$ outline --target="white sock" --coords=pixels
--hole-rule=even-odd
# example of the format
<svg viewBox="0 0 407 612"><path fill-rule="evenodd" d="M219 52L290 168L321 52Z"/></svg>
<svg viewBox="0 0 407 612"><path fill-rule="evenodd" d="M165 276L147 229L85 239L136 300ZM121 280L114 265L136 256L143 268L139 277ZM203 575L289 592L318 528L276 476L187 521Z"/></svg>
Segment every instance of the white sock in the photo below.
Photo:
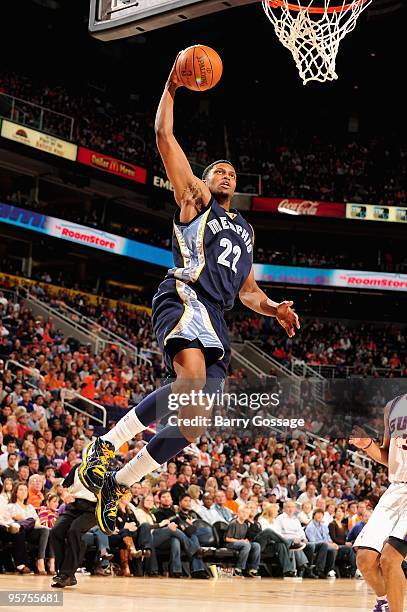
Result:
<svg viewBox="0 0 407 612"><path fill-rule="evenodd" d="M384 596L377 597L377 602L379 602L379 603L387 600L387 595L382 595Z"/></svg>
<svg viewBox="0 0 407 612"><path fill-rule="evenodd" d="M152 458L148 451L146 446L138 452L136 456L127 463L124 467L117 471L115 476L118 483L126 485L129 487L138 482L146 475L152 472L160 466L160 464Z"/></svg>
<svg viewBox="0 0 407 612"><path fill-rule="evenodd" d="M147 428L138 418L134 409L132 409L107 433L100 437L104 440L111 442L114 446L116 451L126 442L132 439L137 434L145 430Z"/></svg>

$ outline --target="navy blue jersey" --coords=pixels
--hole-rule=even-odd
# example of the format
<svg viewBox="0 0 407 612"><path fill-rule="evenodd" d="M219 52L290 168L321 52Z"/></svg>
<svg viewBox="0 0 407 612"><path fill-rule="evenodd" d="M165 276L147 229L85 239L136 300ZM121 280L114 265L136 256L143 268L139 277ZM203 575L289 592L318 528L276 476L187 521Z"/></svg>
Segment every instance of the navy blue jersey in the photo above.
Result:
<svg viewBox="0 0 407 612"><path fill-rule="evenodd" d="M179 210L175 216L172 248L174 261L176 267L169 270L167 276L180 280L191 285L197 294L226 310L232 308L236 297L247 278L252 267L253 247L253 231L250 225L238 211L226 212L213 197L204 211L188 223L179 222Z"/></svg>

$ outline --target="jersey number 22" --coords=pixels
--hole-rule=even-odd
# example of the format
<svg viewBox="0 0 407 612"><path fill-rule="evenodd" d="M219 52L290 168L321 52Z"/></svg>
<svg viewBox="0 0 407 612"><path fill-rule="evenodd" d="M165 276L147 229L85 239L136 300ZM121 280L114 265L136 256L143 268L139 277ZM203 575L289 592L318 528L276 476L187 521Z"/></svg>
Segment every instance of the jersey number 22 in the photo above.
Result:
<svg viewBox="0 0 407 612"><path fill-rule="evenodd" d="M232 241L226 238L222 238L220 241L220 246L224 248L224 250L219 256L217 261L222 265L232 269L233 273L237 273L236 265L241 256L241 249L238 245L232 246ZM233 253L234 257L229 259L230 254Z"/></svg>

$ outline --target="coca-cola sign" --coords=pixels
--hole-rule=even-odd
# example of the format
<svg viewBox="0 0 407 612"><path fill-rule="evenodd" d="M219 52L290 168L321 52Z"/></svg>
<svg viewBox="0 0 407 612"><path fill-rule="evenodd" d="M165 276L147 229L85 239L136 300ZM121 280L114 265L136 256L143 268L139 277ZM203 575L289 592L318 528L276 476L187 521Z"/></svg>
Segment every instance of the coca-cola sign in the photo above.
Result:
<svg viewBox="0 0 407 612"><path fill-rule="evenodd" d="M281 213L295 215L304 215L324 217L346 218L346 205L339 203L323 202L311 200L254 197L252 201L252 210L262 212Z"/></svg>

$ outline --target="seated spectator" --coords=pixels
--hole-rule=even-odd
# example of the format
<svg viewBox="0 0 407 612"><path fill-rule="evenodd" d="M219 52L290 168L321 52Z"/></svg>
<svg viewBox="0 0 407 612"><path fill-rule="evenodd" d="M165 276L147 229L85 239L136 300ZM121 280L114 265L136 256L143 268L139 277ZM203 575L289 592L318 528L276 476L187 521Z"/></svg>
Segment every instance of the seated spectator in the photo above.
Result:
<svg viewBox="0 0 407 612"><path fill-rule="evenodd" d="M345 515L347 526L348 532L352 528L354 524L356 524L355 520L352 517L357 516L358 512L357 511L357 506L358 508L357 502L350 502L346 510Z"/></svg>
<svg viewBox="0 0 407 612"><path fill-rule="evenodd" d="M239 492L239 494L236 500L237 505L240 507L240 505L246 505L250 497L251 492L249 488L245 487L242 486Z"/></svg>
<svg viewBox="0 0 407 612"><path fill-rule="evenodd" d="M247 520L249 527L247 537L250 541L258 542L261 547L261 553L265 550L269 544L272 544L277 553L282 571L284 577L294 577L296 574L294 556L292 552L294 550L298 551L305 548L305 544L297 544L290 540L285 539L273 530L273 524L279 512L279 507L277 503L267 504L261 515L256 519L256 505L249 501L248 505L250 510L250 514Z"/></svg>
<svg viewBox="0 0 407 612"><path fill-rule="evenodd" d="M298 518L296 518L296 503L290 499L284 505L284 512L277 517L274 522L274 529L284 538L300 545L305 544L304 550L294 551L297 575L301 577L305 574L310 578L314 578L325 575L324 571L326 562L327 544L322 543L317 545L308 542L303 528ZM316 554L316 573L312 572L308 567L313 564L315 552ZM304 556L307 561L305 562Z"/></svg>
<svg viewBox="0 0 407 612"><path fill-rule="evenodd" d="M325 506L325 510L323 519L322 523L328 526L334 519L336 508L337 507L335 503L336 502L327 502Z"/></svg>
<svg viewBox="0 0 407 612"><path fill-rule="evenodd" d="M0 542L5 543L10 542L12 547L11 551L15 567L20 574L29 574L31 571L28 565L28 556L27 556L25 532L17 522L13 521L11 513L11 507L7 500L7 498L0 494Z"/></svg>
<svg viewBox="0 0 407 612"><path fill-rule="evenodd" d="M171 487L171 496L173 500L173 503L178 504L180 496L186 493L187 487L187 481L186 476L182 473L180 473L177 478L177 480L175 484Z"/></svg>
<svg viewBox="0 0 407 612"><path fill-rule="evenodd" d="M14 521L24 525L24 530L27 541L38 546L37 561L37 570L40 575L46 575L45 563L46 551L48 543L50 528L41 525L38 515L34 507L28 503L28 486L22 483L16 482L13 490L9 507L11 517ZM50 563L54 562L54 557L51 551L49 559Z"/></svg>
<svg viewBox="0 0 407 612"><path fill-rule="evenodd" d="M27 504L31 504L35 509L39 508L44 500L44 495L42 491L44 483L44 477L39 474L34 474L29 477L28 484L28 495Z"/></svg>
<svg viewBox="0 0 407 612"><path fill-rule="evenodd" d="M220 490L216 492L214 499L214 508L220 517L220 521L229 522L232 520L232 513L226 506L226 496L224 491Z"/></svg>
<svg viewBox="0 0 407 612"><path fill-rule="evenodd" d="M324 511L321 509L316 509L313 514L313 520L306 526L305 533L309 543L318 545L325 542L328 546L326 553L326 559L325 566L322 572L324 576L335 577L335 573L334 569L336 557L338 549L338 545L333 542L329 533L328 527L323 524Z"/></svg>
<svg viewBox="0 0 407 612"><path fill-rule="evenodd" d="M76 451L74 449L70 449L66 456L66 460L61 463L60 470L61 475L64 479L68 475L71 470L75 465L79 465L81 463L81 459L77 455Z"/></svg>
<svg viewBox="0 0 407 612"><path fill-rule="evenodd" d="M121 575L126 576L131 576L130 563L133 559L142 557L144 551L137 546L143 546L150 551L149 557L151 556L152 542L150 526L150 521L153 523L152 517L149 521L144 520L142 529L136 515L137 509L131 503L131 493L129 492L121 497L119 504L116 525L116 529L117 533L109 536L109 541L110 547L114 547L118 546L120 549L120 555ZM143 517L147 519L148 512L147 508L144 510L139 510L139 514L143 513ZM153 504L153 499L151 495L151 501Z"/></svg>
<svg viewBox="0 0 407 612"><path fill-rule="evenodd" d="M351 542L353 544L361 531L370 518L372 511L370 510L365 510L362 517L362 520L357 523L354 526L348 533L347 538L346 537L347 542Z"/></svg>
<svg viewBox="0 0 407 612"><path fill-rule="evenodd" d="M367 507L367 503L363 501L359 501L357 505L357 510L356 514L349 516L348 521L348 530L351 531L355 525L361 522L363 518L364 513Z"/></svg>
<svg viewBox="0 0 407 612"><path fill-rule="evenodd" d="M258 575L258 569L260 561L261 549L259 542L249 542L247 535L248 527L247 520L250 514L250 510L247 506L241 505L238 510L237 518L230 522L225 537L225 541L228 547L238 551L239 555L234 570L235 575L240 576L245 572L248 577L254 577Z"/></svg>
<svg viewBox="0 0 407 612"><path fill-rule="evenodd" d="M159 500L159 506L155 512L155 516L158 523L160 523L165 520L169 522L173 521L176 515L176 510L173 504L172 496L170 491L163 491L158 494Z"/></svg>
<svg viewBox="0 0 407 612"><path fill-rule="evenodd" d="M198 513L199 515L199 511L202 505L202 503L199 498L200 498L201 491L199 486L193 484L188 487L187 492L191 499L191 509Z"/></svg>
<svg viewBox="0 0 407 612"><path fill-rule="evenodd" d="M3 443L6 445L6 449L0 456L0 475L8 468L8 453L17 453L17 443L18 439L12 440ZM17 460L15 465L15 469L18 469L18 465L19 459L17 455Z"/></svg>
<svg viewBox="0 0 407 612"><path fill-rule="evenodd" d="M3 478L3 483L1 487L1 491L0 496L6 500L6 503L9 503L11 499L11 496L14 484L14 480L11 478Z"/></svg>
<svg viewBox="0 0 407 612"><path fill-rule="evenodd" d="M281 503L282 505L288 499L287 478L285 475L280 475L278 479L278 484L274 487L273 488L271 492L275 494L277 502Z"/></svg>
<svg viewBox="0 0 407 612"><path fill-rule="evenodd" d="M228 486L225 490L225 495L226 499L224 505L224 507L231 511L236 516L239 505L235 499L235 491L233 487L232 486Z"/></svg>
<svg viewBox="0 0 407 612"><path fill-rule="evenodd" d="M191 565L191 576L197 578L208 578L201 556L202 551L198 535L198 527L193 523L198 517L191 507L191 497L186 493L179 499L179 509L173 522L177 525L178 530L183 534L182 543Z"/></svg>
<svg viewBox="0 0 407 612"><path fill-rule="evenodd" d="M46 505L39 508L37 513L41 524L42 525L52 529L54 526L58 517L59 496L54 493L48 493L45 499Z"/></svg>
<svg viewBox="0 0 407 612"><path fill-rule="evenodd" d="M214 499L211 493L205 492L202 499L203 504L198 513L200 517L208 523L212 525L217 522L224 521L223 517L219 514L217 510L214 506Z"/></svg>
<svg viewBox="0 0 407 612"><path fill-rule="evenodd" d="M219 489L219 485L218 482L216 478L212 476L210 476L207 480L205 486L205 491L211 492L214 497Z"/></svg>
<svg viewBox="0 0 407 612"><path fill-rule="evenodd" d="M16 452L9 452L7 458L7 466L5 470L1 473L1 477L3 481L6 479L10 479L14 481L18 480L18 471L15 466L18 465L18 456Z"/></svg>
<svg viewBox="0 0 407 612"><path fill-rule="evenodd" d="M346 527L344 526L345 514L342 508L338 507L335 512L334 519L329 525L328 528L331 539L338 547L337 554L337 564L345 563L350 565L352 578L356 573L356 555L351 543L346 541L347 531Z"/></svg>
<svg viewBox="0 0 407 612"><path fill-rule="evenodd" d="M312 505L310 501L307 501L303 502L301 511L298 516L299 519L301 524L304 528L309 524L313 517L313 512Z"/></svg>
<svg viewBox="0 0 407 612"><path fill-rule="evenodd" d="M313 509L317 508L316 507L316 500L317 498L316 493L316 489L315 485L311 482L307 483L306 490L305 492L300 495L297 499L297 503L299 508L301 508L303 503L307 501L311 503Z"/></svg>

